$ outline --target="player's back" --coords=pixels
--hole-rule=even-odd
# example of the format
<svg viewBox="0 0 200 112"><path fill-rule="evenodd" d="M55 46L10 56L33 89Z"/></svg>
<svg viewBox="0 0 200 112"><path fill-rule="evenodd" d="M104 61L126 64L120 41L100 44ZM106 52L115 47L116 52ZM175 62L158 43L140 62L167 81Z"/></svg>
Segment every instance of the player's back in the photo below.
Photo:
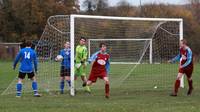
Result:
<svg viewBox="0 0 200 112"><path fill-rule="evenodd" d="M21 50L19 54L21 56L19 56L21 64L20 69L21 72L33 72L33 61L36 61L36 54L34 50L29 47L28 47L21 49Z"/></svg>

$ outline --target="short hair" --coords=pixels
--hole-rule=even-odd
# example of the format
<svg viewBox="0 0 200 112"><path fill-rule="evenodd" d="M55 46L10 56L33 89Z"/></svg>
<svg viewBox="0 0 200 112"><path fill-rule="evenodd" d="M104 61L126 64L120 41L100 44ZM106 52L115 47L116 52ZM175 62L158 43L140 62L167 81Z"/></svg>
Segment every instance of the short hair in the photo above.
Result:
<svg viewBox="0 0 200 112"><path fill-rule="evenodd" d="M82 36L80 39L81 41L82 39L86 41L86 38Z"/></svg>
<svg viewBox="0 0 200 112"><path fill-rule="evenodd" d="M181 42L183 42L183 44L187 45L187 40L186 39L182 39Z"/></svg>
<svg viewBox="0 0 200 112"><path fill-rule="evenodd" d="M29 40L27 40L26 43L26 47L31 47L32 46L32 42Z"/></svg>
<svg viewBox="0 0 200 112"><path fill-rule="evenodd" d="M100 49L103 45L106 46L106 44L104 43L100 43L99 46Z"/></svg>

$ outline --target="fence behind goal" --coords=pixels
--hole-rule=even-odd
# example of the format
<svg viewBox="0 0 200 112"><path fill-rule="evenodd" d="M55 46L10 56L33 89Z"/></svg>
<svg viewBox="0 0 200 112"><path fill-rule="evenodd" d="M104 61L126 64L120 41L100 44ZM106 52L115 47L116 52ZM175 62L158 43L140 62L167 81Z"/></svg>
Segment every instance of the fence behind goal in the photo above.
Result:
<svg viewBox="0 0 200 112"><path fill-rule="evenodd" d="M96 16L80 15L72 15L70 16L60 15L50 17L39 42L36 49L40 63L39 69L38 80L41 91L54 91L59 89L59 75L60 63L54 60L60 49L62 48L65 41L71 41L71 66L71 77L74 76L74 51L79 42L80 37L85 37L89 43L87 44L89 55L98 50L98 43L103 42L107 43L108 52L111 56L111 62L119 62L111 65L111 70L109 74L111 85L111 90L134 91L145 91L154 90L154 86L157 86L161 90L170 90L177 73L177 64L168 64L167 61L172 58L178 53L179 45L179 40L182 39L183 34L182 23L182 19L156 18L145 18L123 17ZM74 95L74 88L81 88L81 80L74 81L74 77L70 78L72 82L71 95ZM104 89L103 82L99 81L92 88L93 91L100 89ZM87 70L87 74L89 74L91 65L88 65ZM140 40L142 41L135 41Z"/></svg>

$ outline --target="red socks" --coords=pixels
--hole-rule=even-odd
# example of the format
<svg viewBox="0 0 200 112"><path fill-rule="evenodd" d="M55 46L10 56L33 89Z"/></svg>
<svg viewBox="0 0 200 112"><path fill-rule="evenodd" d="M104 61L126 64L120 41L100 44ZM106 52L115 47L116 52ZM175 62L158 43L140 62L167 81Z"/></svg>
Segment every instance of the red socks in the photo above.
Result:
<svg viewBox="0 0 200 112"><path fill-rule="evenodd" d="M105 84L105 92L106 96L109 96L109 84Z"/></svg>
<svg viewBox="0 0 200 112"><path fill-rule="evenodd" d="M193 81L192 80L188 80L189 89L193 89Z"/></svg>
<svg viewBox="0 0 200 112"><path fill-rule="evenodd" d="M180 86L180 80L177 79L174 86L174 94L177 94L178 92L178 90Z"/></svg>

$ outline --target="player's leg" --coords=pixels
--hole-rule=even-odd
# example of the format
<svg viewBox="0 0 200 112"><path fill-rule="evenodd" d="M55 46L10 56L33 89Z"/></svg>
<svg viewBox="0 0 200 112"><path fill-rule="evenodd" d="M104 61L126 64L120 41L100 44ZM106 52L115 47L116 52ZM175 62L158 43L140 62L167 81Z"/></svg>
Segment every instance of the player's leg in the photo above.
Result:
<svg viewBox="0 0 200 112"><path fill-rule="evenodd" d="M38 86L35 74L33 73L35 72L30 72L32 73L28 73L28 78L32 80L32 88L34 92L34 96L36 97L40 97L41 96L38 92Z"/></svg>
<svg viewBox="0 0 200 112"><path fill-rule="evenodd" d="M85 75L82 75L81 78L83 82L82 86L85 87L87 83L87 79Z"/></svg>
<svg viewBox="0 0 200 112"><path fill-rule="evenodd" d="M179 72L176 79L174 86L174 90L172 94L170 95L173 96L177 96L178 90L180 86L180 81L183 75L183 73Z"/></svg>
<svg viewBox="0 0 200 112"><path fill-rule="evenodd" d="M91 91L90 86L91 86L93 82L89 80L85 83L87 84L84 86L86 92L91 93Z"/></svg>
<svg viewBox="0 0 200 112"><path fill-rule="evenodd" d="M108 77L103 77L103 79L105 82L105 97L108 98L109 98L110 94L109 79Z"/></svg>
<svg viewBox="0 0 200 112"><path fill-rule="evenodd" d="M83 82L82 86L85 87L87 82L86 73L86 68L84 64L84 66L82 65L81 64L80 71L81 78Z"/></svg>
<svg viewBox="0 0 200 112"><path fill-rule="evenodd" d="M88 79L86 83L85 90L90 93L91 93L90 87L88 87L92 85L92 83L95 83L97 79L97 75L96 77L95 74L92 72L91 72Z"/></svg>
<svg viewBox="0 0 200 112"><path fill-rule="evenodd" d="M193 70L193 66L192 66L187 69L185 74L186 74L189 87L187 94L187 95L191 95L193 90L193 83L192 76Z"/></svg>
<svg viewBox="0 0 200 112"><path fill-rule="evenodd" d="M193 87L193 81L191 77L189 78L187 78L189 87L187 94L187 95L191 95L194 88Z"/></svg>
<svg viewBox="0 0 200 112"><path fill-rule="evenodd" d="M25 77L26 73L19 72L18 79L18 81L16 85L16 97L21 97L22 87L22 82Z"/></svg>
<svg viewBox="0 0 200 112"><path fill-rule="evenodd" d="M65 79L68 85L68 87L72 87L71 86L70 73L70 68L68 69L66 69L65 74Z"/></svg>
<svg viewBox="0 0 200 112"><path fill-rule="evenodd" d="M64 92L64 87L65 83L64 80L64 76L60 76L60 94L63 94Z"/></svg>

